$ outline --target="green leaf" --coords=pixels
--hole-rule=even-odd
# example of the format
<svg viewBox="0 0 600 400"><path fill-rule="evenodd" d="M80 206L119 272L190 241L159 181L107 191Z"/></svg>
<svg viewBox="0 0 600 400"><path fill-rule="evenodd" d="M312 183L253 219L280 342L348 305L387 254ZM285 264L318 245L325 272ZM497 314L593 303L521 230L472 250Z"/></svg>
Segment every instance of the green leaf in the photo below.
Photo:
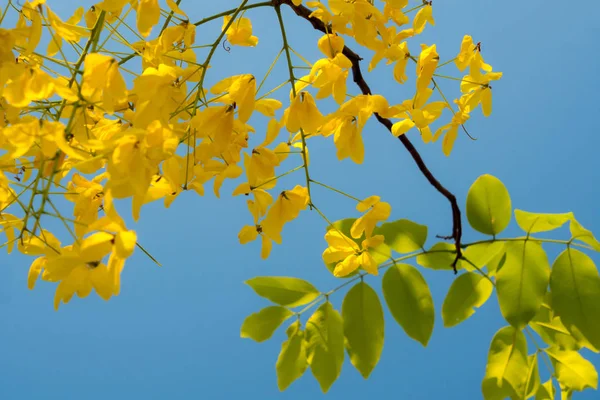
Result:
<svg viewBox="0 0 600 400"><path fill-rule="evenodd" d="M306 344L303 333L300 328L300 324L298 320L287 329L288 339L284 341L276 364L276 368L279 390L283 391L295 380L302 376L307 367L306 348Z"/></svg>
<svg viewBox="0 0 600 400"><path fill-rule="evenodd" d="M502 384L498 384L497 378L484 378L482 384L482 388L483 398L486 400L504 400L507 398L516 398L516 394L514 390L506 380L502 380Z"/></svg>
<svg viewBox="0 0 600 400"><path fill-rule="evenodd" d="M526 384L526 380L529 368L529 363L527 357L527 346L526 339L522 332L510 326L500 329L493 337L488 355L484 383L486 379L495 379L498 388L508 385L517 393L522 393ZM487 386L493 386L488 381Z"/></svg>
<svg viewBox="0 0 600 400"><path fill-rule="evenodd" d="M504 265L506 261L506 244L499 253L488 262L487 266L488 274L490 277L495 276L498 272Z"/></svg>
<svg viewBox="0 0 600 400"><path fill-rule="evenodd" d="M598 381L598 375L593 364L581 356L581 354L575 351L563 350L556 347L543 350L550 356L554 367L558 381L564 386L572 390L581 391L587 388L597 389Z"/></svg>
<svg viewBox="0 0 600 400"><path fill-rule="evenodd" d="M502 314L507 321L517 329L522 329L536 314L543 301L549 281L550 269L546 254L539 242L528 241L514 241L506 243L507 255L506 262L497 274L497 292Z"/></svg>
<svg viewBox="0 0 600 400"><path fill-rule="evenodd" d="M600 243L594 236L591 231L585 229L577 220L573 219L570 224L570 228L572 239L578 240L587 244L592 247L596 251L600 251Z"/></svg>
<svg viewBox="0 0 600 400"><path fill-rule="evenodd" d="M342 314L344 325L345 343L351 362L364 378L368 377L380 359L384 341L384 319L383 310L377 294L369 285L362 281L350 289L344 299L342 307Z"/></svg>
<svg viewBox="0 0 600 400"><path fill-rule="evenodd" d="M275 303L283 306L294 307L304 305L310 302L319 296L320 292L310 283L302 279L287 277L255 277L245 282L260 296L268 299Z"/></svg>
<svg viewBox="0 0 600 400"><path fill-rule="evenodd" d="M469 190L467 197L466 212L469 223L476 230L482 233L490 235L496 235L503 231L509 224L511 216L511 200L508 192L505 186L498 178L487 174L479 177L473 184Z"/></svg>
<svg viewBox="0 0 600 400"><path fill-rule="evenodd" d="M560 317L554 316L552 310L544 305L539 310L530 323L531 328L538 333L543 341L551 345L558 345L561 349L577 350L581 347L578 342L564 326L561 321ZM550 295L549 291L546 296Z"/></svg>
<svg viewBox="0 0 600 400"><path fill-rule="evenodd" d="M600 349L600 277L597 269L592 259L584 253L575 249L568 247L557 258L553 265L550 281L553 309L567 329L577 338L583 337L594 349Z"/></svg>
<svg viewBox="0 0 600 400"><path fill-rule="evenodd" d="M468 246L463 253L463 257L469 261L460 260L458 264L458 269L463 268L468 271L472 271L477 270L472 264L476 266L481 270L487 265L499 254L505 250L505 242L496 241L492 242L484 242Z"/></svg>
<svg viewBox="0 0 600 400"><path fill-rule="evenodd" d="M414 267L408 264L398 264L389 268L385 274L382 281L383 293L387 304L393 317L402 327L408 336L426 346L432 334L434 323L434 309L433 300L428 285L418 270Z"/></svg>
<svg viewBox="0 0 600 400"><path fill-rule="evenodd" d="M294 313L285 307L277 306L269 306L256 313L252 314L245 319L241 328L241 338L249 338L258 342L262 342L270 338L278 327Z"/></svg>
<svg viewBox="0 0 600 400"><path fill-rule="evenodd" d="M537 352L532 355L528 356L528 371L526 377L525 384L521 386L522 392L520 398L527 399L535 395L540 385L540 380L538 367Z"/></svg>
<svg viewBox="0 0 600 400"><path fill-rule="evenodd" d="M472 272L467 272L454 280L443 303L442 310L442 316L445 327L451 327L457 325L475 313L474 308L480 308L488 299L493 291L493 284L486 278L478 273Z"/></svg>
<svg viewBox="0 0 600 400"><path fill-rule="evenodd" d="M553 385L552 379L551 379L539 386L537 391L535 395L535 400L554 400L555 398L555 389Z"/></svg>
<svg viewBox="0 0 600 400"><path fill-rule="evenodd" d="M568 221L572 220L574 216L572 212L559 214L551 214L533 213L521 210L515 209L515 219L520 228L527 233L535 233L548 231L556 229L562 226Z"/></svg>
<svg viewBox="0 0 600 400"><path fill-rule="evenodd" d="M424 225L421 225L406 219L402 219L390 223L386 223L375 229L374 235L379 234L384 235L385 239L385 243L395 251L399 253L408 253L422 249L426 241L428 228Z"/></svg>
<svg viewBox="0 0 600 400"><path fill-rule="evenodd" d="M454 245L446 242L438 242L426 253L421 254L416 257L416 262L420 265L424 267L436 270L452 270L452 264L455 259L456 249Z"/></svg>
<svg viewBox="0 0 600 400"><path fill-rule="evenodd" d="M323 392L327 392L333 383L339 376L341 371L344 358L344 337L343 322L340 315L328 301L318 308L308 321L306 325L306 333L308 364L310 365L312 373L319 383Z"/></svg>

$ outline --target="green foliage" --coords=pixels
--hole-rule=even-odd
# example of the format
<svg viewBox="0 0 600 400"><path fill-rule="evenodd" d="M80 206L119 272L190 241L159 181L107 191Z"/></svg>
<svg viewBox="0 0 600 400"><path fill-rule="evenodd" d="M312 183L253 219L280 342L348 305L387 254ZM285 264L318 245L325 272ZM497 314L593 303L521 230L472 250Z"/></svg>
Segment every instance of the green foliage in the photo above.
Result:
<svg viewBox="0 0 600 400"><path fill-rule="evenodd" d="M442 316L445 327L451 327L459 324L475 313L474 309L482 306L488 299L493 291L493 283L483 276L477 273L472 272L468 272L459 276L452 284L444 301L442 309Z"/></svg>
<svg viewBox="0 0 600 400"><path fill-rule="evenodd" d="M505 253L505 242L496 241L494 242L484 242L471 245L463 252L463 258L459 263L459 269L463 268L468 271L481 270L493 260L497 256Z"/></svg>
<svg viewBox="0 0 600 400"><path fill-rule="evenodd" d="M455 258L454 252L455 250L454 246L445 242L437 242L431 249L426 252L421 254L416 257L416 262L420 265L424 267L436 270L452 270L452 264Z"/></svg>
<svg viewBox="0 0 600 400"><path fill-rule="evenodd" d="M515 395L524 391L523 387L526 386L529 367L529 363L527 357L527 344L524 334L520 331L511 326L500 329L494 336L489 351L483 388L484 396L486 400L494 398L504 398L495 396L496 389L501 389L501 393L510 393Z"/></svg>
<svg viewBox="0 0 600 400"><path fill-rule="evenodd" d="M587 388L597 389L598 381L598 374L592 364L581 356L581 354L575 351L566 350L562 350L558 348L549 348L544 351L549 355L555 370L557 378L561 385L576 391L581 391Z"/></svg>
<svg viewBox="0 0 600 400"><path fill-rule="evenodd" d="M383 224L374 231L374 234L384 235L386 244L393 250L401 254L421 250L424 246L427 238L428 226L421 225L406 219L403 219L392 222Z"/></svg>
<svg viewBox="0 0 600 400"><path fill-rule="evenodd" d="M278 327L293 314L289 309L279 306L269 306L256 313L252 314L246 318L241 328L241 338L249 338L259 342L265 341L270 338Z"/></svg>
<svg viewBox="0 0 600 400"><path fill-rule="evenodd" d="M536 352L532 355L528 356L528 372L526 376L525 383L522 387L523 391L518 394L519 398L527 399L535 395L540 385L540 381L538 365L538 357Z"/></svg>
<svg viewBox="0 0 600 400"><path fill-rule="evenodd" d="M553 230L558 228L574 218L573 213L553 214L544 214L528 212L516 209L515 212L515 219L520 228L528 234L542 232Z"/></svg>
<svg viewBox="0 0 600 400"><path fill-rule="evenodd" d="M553 308L568 330L575 336L581 336L596 349L600 349L600 277L597 269L592 259L580 251L568 248L558 256L553 265L550 281Z"/></svg>
<svg viewBox="0 0 600 400"><path fill-rule="evenodd" d="M503 183L497 178L490 175L483 175L476 180L469 190L467 197L466 211L469 224L476 230L482 233L495 236L503 231L509 225L511 214L511 202L509 194Z"/></svg>
<svg viewBox="0 0 600 400"><path fill-rule="evenodd" d="M306 343L304 340L304 333L301 329L300 322L296 320L287 330L288 339L283 344L279 356L277 360L276 367L278 386L281 391L285 390L290 384L301 376L307 368Z"/></svg>
<svg viewBox="0 0 600 400"><path fill-rule="evenodd" d="M340 375L344 358L344 329L342 317L337 310L335 310L330 302L324 302L309 319L306 325L306 335L308 363L314 376L319 383L323 392L327 392L331 386Z"/></svg>
<svg viewBox="0 0 600 400"><path fill-rule="evenodd" d="M497 274L497 292L502 314L507 321L517 329L523 329L535 315L542 303L549 282L550 268L546 254L540 243L529 240L527 241L511 241L506 244L506 251L507 257L504 265Z"/></svg>
<svg viewBox="0 0 600 400"><path fill-rule="evenodd" d="M570 223L570 229L572 237L572 240L577 240L585 243L590 246L594 250L600 252L600 243L589 230L585 229L579 222L574 219Z"/></svg>
<svg viewBox="0 0 600 400"><path fill-rule="evenodd" d="M365 282L361 281L349 290L343 301L342 312L346 342L346 346L351 362L364 378L368 377L378 362L383 348L384 338L384 319L383 310L377 293Z"/></svg>
<svg viewBox="0 0 600 400"><path fill-rule="evenodd" d="M260 296L264 297L280 305L291 307L299 306L307 304L315 299L320 293L311 283L297 278L283 277L255 277L245 282Z"/></svg>
<svg viewBox="0 0 600 400"><path fill-rule="evenodd" d="M554 400L555 398L555 389L553 385L552 381L551 379L542 384L541 384L536 392L535 396L535 400Z"/></svg>
<svg viewBox="0 0 600 400"><path fill-rule="evenodd" d="M408 336L426 346L431 336L434 325L434 309L433 300L428 285L418 270L414 267L408 264L398 264L388 269L383 278L382 282L383 292L386 302L391 313L394 318L402 327Z"/></svg>
<svg viewBox="0 0 600 400"><path fill-rule="evenodd" d="M481 387L484 400L525 399L554 399L556 382L564 399L570 399L573 393L589 388L596 389L598 377L594 366L578 352L583 346L595 351L600 347L600 278L593 260L579 249L600 251L600 245L591 232L581 226L572 213L544 214L515 210L516 224L527 233L526 237L502 238L496 237L510 222L510 198L503 184L494 177L485 174L472 185L467 201L467 216L474 229L494 237L465 244L456 268L462 273L452 281L440 312L445 327L452 327L466 320L485 303L496 288L501 313L510 325L499 330L492 339ZM241 335L260 342L268 339L285 320L295 314L300 318L288 328L276 366L279 387L283 391L309 367L325 393L340 376L346 350L352 365L367 379L380 359L384 342L384 314L378 293L364 281L372 275L360 269L340 280L340 285L327 292L320 293L312 284L301 279L280 277L257 277L247 282L257 293L275 304L249 316L242 325ZM392 316L410 337L426 346L431 338L435 320L433 300L427 283L419 270L407 262L412 259L421 267L436 271L451 270L457 255L454 243L438 242L426 250L427 227L408 220L403 219L377 226L372 234L384 236L384 241L374 253L379 271L385 271L382 278L382 293ZM356 219L346 219L332 223L329 229L337 229L357 244L357 256L364 251L360 245L365 238L351 239L350 230ZM568 223L571 231L571 240L536 238L532 234L551 231ZM550 267L543 244L567 246ZM338 313L331 299L349 286ZM540 384L547 369L554 378ZM535 351L528 356L526 334ZM301 321L313 310L303 330ZM295 313L288 308L303 307ZM539 363L546 365L541 372ZM332 272L335 264L327 266Z"/></svg>

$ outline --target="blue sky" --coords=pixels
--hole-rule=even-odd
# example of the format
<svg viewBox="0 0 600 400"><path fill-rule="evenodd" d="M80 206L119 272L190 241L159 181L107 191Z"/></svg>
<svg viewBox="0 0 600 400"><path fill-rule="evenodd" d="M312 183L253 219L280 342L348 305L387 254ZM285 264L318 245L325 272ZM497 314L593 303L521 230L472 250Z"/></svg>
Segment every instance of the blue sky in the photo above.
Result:
<svg viewBox="0 0 600 400"><path fill-rule="evenodd" d="M309 371L284 393L278 392L274 365L284 336L283 329L261 345L238 336L244 317L269 305L242 282L258 275L296 276L309 280L325 292L338 284L321 263L325 224L315 212L304 211L300 219L285 227L283 244L275 247L268 261L260 261L258 244L239 245L236 232L251 221L243 200L227 195L235 185L226 183L219 201L209 192L201 198L192 193L179 197L168 211L158 202L145 207L136 228L141 242L164 266L160 269L138 251L122 273L122 293L107 303L95 296L74 300L56 313L51 306L55 285L41 281L32 293L25 288L29 259L16 254L0 257L0 398L15 399L58 398L66 399L143 398L273 398L292 399L317 398L323 395ZM437 43L442 60L455 56L465 32L482 42L483 57L505 77L494 85L494 112L487 120L477 111L467 125L477 142L460 135L450 158L443 156L440 143L424 146L412 131L409 135L438 179L458 196L462 209L469 187L478 176L487 172L500 178L511 192L513 207L536 212L574 212L580 223L600 236L598 139L596 119L599 113L597 71L600 58L596 51L600 28L596 20L600 7L596 1L580 1L570 7L541 1L513 2L466 0L459 2L433 2L437 25L409 45L415 50L419 43ZM431 288L437 313L433 336L427 348L408 338L386 311L386 338L381 362L366 382L346 360L340 378L329 391L328 398L358 398L479 399L490 339L504 325L494 296L471 318L455 328L444 329L438 312L454 276L449 272L422 271ZM362 198L376 193L393 206L392 219L407 218L429 226L430 237L451 232L449 204L423 178L402 146L376 123L369 123L364 132L366 156L363 166L336 160L332 139L315 140L310 148L313 173L317 179ZM230 54L219 48L208 79L211 83L230 74L250 72L261 77L281 45L274 11L267 8L248 11L260 43L256 49L232 48ZM316 59L315 43L319 36L304 22L284 8L292 46L312 61ZM384 93L393 102L401 102L413 88L392 83L391 71L383 67L365 76L375 93ZM317 188L313 194L315 202L332 220L356 216L351 201ZM183 0L183 7L194 21L236 5L232 0L216 2ZM218 21L197 35L197 43L211 43L222 22ZM72 12L72 2L47 1L65 20ZM285 79L285 64L280 64L269 81L274 85ZM482 237L468 228L464 217L466 242ZM381 278L371 277L366 281L380 292ZM506 237L520 235L514 223L505 232ZM576 394L575 399L595 399L599 393ZM449 94L456 94L454 82L442 82ZM551 261L563 248L547 247ZM598 369L600 356L585 353ZM342 294L331 297L336 308L341 307ZM304 181L300 174L286 181L290 185ZM568 231L561 230L554 234L567 239ZM260 136L264 123L255 124ZM85 8L93 2L79 1ZM448 74L458 75L453 66Z"/></svg>

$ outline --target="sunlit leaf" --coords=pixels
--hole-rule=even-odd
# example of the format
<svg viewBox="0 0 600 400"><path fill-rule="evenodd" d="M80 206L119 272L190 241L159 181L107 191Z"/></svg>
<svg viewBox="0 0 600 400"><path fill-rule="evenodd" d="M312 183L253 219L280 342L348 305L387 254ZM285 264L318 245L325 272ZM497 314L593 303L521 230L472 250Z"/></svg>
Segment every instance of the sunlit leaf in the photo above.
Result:
<svg viewBox="0 0 600 400"><path fill-rule="evenodd" d="M277 360L276 367L278 386L281 391L285 390L292 382L301 377L307 367L306 347L306 343L304 339L304 334L301 330L299 321L295 321L287 330L288 339L283 342L280 353Z"/></svg>
<svg viewBox="0 0 600 400"><path fill-rule="evenodd" d="M518 398L527 399L533 396L537 391L540 385L540 380L538 366L538 361L537 352L532 355L528 356L528 370L525 381L525 384L521 386L522 392L519 393L520 397Z"/></svg>
<svg viewBox="0 0 600 400"><path fill-rule="evenodd" d="M549 355L555 370L558 381L566 387L576 391L581 391L587 388L597 389L598 381L598 374L593 364L587 360L579 353L575 351L563 350L555 347L544 350Z"/></svg>
<svg viewBox="0 0 600 400"><path fill-rule="evenodd" d="M507 257L504 265L497 274L497 292L502 314L507 321L517 329L523 328L536 314L544 298L549 281L550 269L546 254L540 243L529 240L527 241L513 241L506 243Z"/></svg>
<svg viewBox="0 0 600 400"><path fill-rule="evenodd" d="M315 312L309 319L306 325L307 357L313 374L319 383L323 392L327 392L332 384L339 376L341 371L344 358L344 335L343 322L341 316L333 307L330 302L326 302L318 308Z"/></svg>
<svg viewBox="0 0 600 400"><path fill-rule="evenodd" d="M490 277L495 276L499 270L503 267L506 261L506 244L500 252L489 261L487 265L487 272Z"/></svg>
<svg viewBox="0 0 600 400"><path fill-rule="evenodd" d="M437 270L452 270L452 264L455 259L456 249L454 245L444 242L438 242L426 253L418 255L415 261L421 266Z"/></svg>
<svg viewBox="0 0 600 400"><path fill-rule="evenodd" d="M511 202L509 194L505 186L498 178L487 174L479 177L473 184L469 190L467 197L466 214L470 225L476 230L482 233L490 235L496 235L503 231L509 224L511 216Z"/></svg>
<svg viewBox="0 0 600 400"><path fill-rule="evenodd" d="M600 349L600 277L597 269L592 259L584 253L568 246L557 258L553 264L550 282L553 308L567 329L576 337L582 336L596 349Z"/></svg>
<svg viewBox="0 0 600 400"><path fill-rule="evenodd" d="M463 253L463 257L467 260L460 260L458 264L459 268L463 268L468 271L478 270L473 265L477 266L481 270L487 265L499 254L505 250L505 242L496 241L494 242L484 242L468 246Z"/></svg>
<svg viewBox="0 0 600 400"><path fill-rule="evenodd" d="M392 222L383 224L380 227L376 228L373 234L380 234L385 236L385 242L390 248L399 253L408 253L422 249L426 241L427 235L427 226L418 224L406 219L403 219Z"/></svg>
<svg viewBox="0 0 600 400"><path fill-rule="evenodd" d="M514 390L511 386L506 380L502 380L502 384L498 384L497 378L485 378L482 382L482 388L483 398L486 400L504 400L508 398L517 398Z"/></svg>
<svg viewBox="0 0 600 400"><path fill-rule="evenodd" d="M547 214L526 212L526 211L515 209L515 219L520 228L527 233L535 233L553 230L558 228L574 218L573 213L572 212L559 214Z"/></svg>
<svg viewBox="0 0 600 400"><path fill-rule="evenodd" d="M475 312L474 308L480 308L488 299L493 291L493 284L486 278L478 273L472 272L467 272L454 280L443 303L442 312L442 316L445 327L451 327L457 325L471 316Z"/></svg>
<svg viewBox="0 0 600 400"><path fill-rule="evenodd" d="M366 380L378 362L383 348L384 338L384 319L383 310L377 294L369 285L362 281L350 289L343 300L342 313L346 343L345 343L351 362Z"/></svg>
<svg viewBox="0 0 600 400"><path fill-rule="evenodd" d="M260 296L268 299L275 303L283 306L294 307L306 304L314 300L320 293L312 284L302 279L287 277L255 277L245 282Z"/></svg>
<svg viewBox="0 0 600 400"><path fill-rule="evenodd" d="M581 347L576 339L571 334L562 323L560 317L555 316L551 308L546 304L551 298L550 292L547 292L544 302L529 325L534 331L538 333L543 340L550 345L556 345L563 349L573 350L577 350Z"/></svg>
<svg viewBox="0 0 600 400"><path fill-rule="evenodd" d="M483 389L485 394L485 386L488 386L489 398L498 398L492 396L493 390L489 390L494 386L489 382L485 383L487 379L495 379L497 388L502 388L506 385L510 386L516 393L523 393L529 368L529 363L527 357L527 346L526 339L523 333L510 325L499 330L493 337L488 355ZM503 392L508 391L504 388Z"/></svg>
<svg viewBox="0 0 600 400"><path fill-rule="evenodd" d="M591 231L585 229L577 220L573 219L570 224L570 228L571 234L573 239L583 242L591 247L596 251L600 251L600 243L594 236Z"/></svg>
<svg viewBox="0 0 600 400"><path fill-rule="evenodd" d="M433 300L428 285L418 270L413 266L406 264L398 264L389 268L385 274L382 281L383 293L390 312L395 319L402 327L408 336L418 341L424 346L426 346L431 336L434 325L434 309Z"/></svg>
<svg viewBox="0 0 600 400"><path fill-rule="evenodd" d="M555 388L551 379L540 385L537 390L535 396L535 400L554 400L555 398Z"/></svg>
<svg viewBox="0 0 600 400"><path fill-rule="evenodd" d="M285 307L277 306L269 306L256 313L252 314L245 319L241 328L241 338L249 338L259 342L269 339L278 327L294 313Z"/></svg>

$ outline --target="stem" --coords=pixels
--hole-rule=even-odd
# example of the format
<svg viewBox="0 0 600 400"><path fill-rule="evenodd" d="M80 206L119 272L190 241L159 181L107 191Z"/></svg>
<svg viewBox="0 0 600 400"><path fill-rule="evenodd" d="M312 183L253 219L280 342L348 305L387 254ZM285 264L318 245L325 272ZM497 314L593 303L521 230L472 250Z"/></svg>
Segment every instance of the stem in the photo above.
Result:
<svg viewBox="0 0 600 400"><path fill-rule="evenodd" d="M233 14L237 11L243 11L255 8L268 6L272 6L272 1L265 1L263 2L257 3L228 10L203 19L196 22L192 25L198 26L219 18L222 17Z"/></svg>
<svg viewBox="0 0 600 400"><path fill-rule="evenodd" d="M285 52L292 91L294 98L296 98L297 94L295 86L295 79L290 51L290 47L288 43L287 36L280 8L282 4L275 4L275 10L277 15L283 42L283 48ZM306 141L306 137L302 128L300 128L300 132L302 144L302 155L303 159L307 189L309 197L312 200L310 184L311 180L308 168L308 159ZM312 201L310 206L312 209Z"/></svg>
<svg viewBox="0 0 600 400"><path fill-rule="evenodd" d="M363 201L342 191L334 188L330 186L320 182L313 179L311 179L312 184L313 183L321 186L337 193L347 197L358 202L359 202Z"/></svg>

